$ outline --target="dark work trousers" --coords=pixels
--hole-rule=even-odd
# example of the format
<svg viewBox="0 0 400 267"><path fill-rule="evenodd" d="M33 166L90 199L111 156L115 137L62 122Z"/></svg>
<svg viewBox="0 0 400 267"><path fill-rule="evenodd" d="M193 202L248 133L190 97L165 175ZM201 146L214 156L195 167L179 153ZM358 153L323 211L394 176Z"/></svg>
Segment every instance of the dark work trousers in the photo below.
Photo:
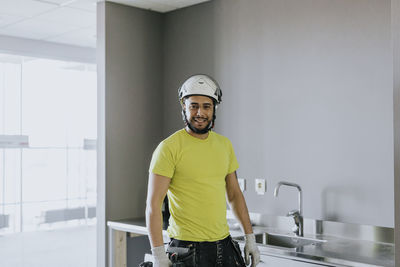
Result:
<svg viewBox="0 0 400 267"><path fill-rule="evenodd" d="M240 251L240 247L236 241L232 240L231 236L221 240L213 242L201 242L185 241L174 239L170 240L169 247L182 247L194 249L194 253L192 253L192 259L187 258L184 262L184 267L244 267L246 266Z"/></svg>

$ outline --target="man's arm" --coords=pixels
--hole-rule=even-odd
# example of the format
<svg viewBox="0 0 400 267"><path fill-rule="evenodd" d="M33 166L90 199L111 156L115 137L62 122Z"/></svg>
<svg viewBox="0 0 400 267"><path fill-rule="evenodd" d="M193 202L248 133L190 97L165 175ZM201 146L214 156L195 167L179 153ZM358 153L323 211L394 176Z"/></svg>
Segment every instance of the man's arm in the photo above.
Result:
<svg viewBox="0 0 400 267"><path fill-rule="evenodd" d="M247 206L236 177L236 171L227 175L225 179L226 181L226 186L227 198L231 208L233 211L236 217L240 222L243 228L244 234L249 234L253 233L248 211Z"/></svg>
<svg viewBox="0 0 400 267"><path fill-rule="evenodd" d="M167 177L151 173L149 174L148 193L147 191L146 213L146 223L149 234L150 241L152 248L163 246L162 225L162 214L161 210L162 204L168 189L171 179Z"/></svg>
<svg viewBox="0 0 400 267"><path fill-rule="evenodd" d="M240 189L235 172L227 175L226 178L226 187L227 197L230 205L236 217L240 222L243 228L245 235L245 245L244 250L246 266L250 264L250 258L251 260L251 267L255 267L260 261L260 253L256 244L255 239L252 228L246 203L243 195Z"/></svg>

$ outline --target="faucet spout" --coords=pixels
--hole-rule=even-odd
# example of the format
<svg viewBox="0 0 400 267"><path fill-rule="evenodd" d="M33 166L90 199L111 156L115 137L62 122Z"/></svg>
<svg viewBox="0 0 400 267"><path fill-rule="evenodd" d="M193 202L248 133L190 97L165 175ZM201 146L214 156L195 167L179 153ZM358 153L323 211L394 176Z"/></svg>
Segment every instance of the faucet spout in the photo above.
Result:
<svg viewBox="0 0 400 267"><path fill-rule="evenodd" d="M297 188L298 190L298 197L299 213L301 217L302 215L302 209L303 211L302 205L303 207L302 191L301 187L297 184L296 183L292 183L283 181L280 181L276 186L274 190L274 197L278 197L280 187L283 185Z"/></svg>
<svg viewBox="0 0 400 267"><path fill-rule="evenodd" d="M298 192L298 213L297 211L293 211L288 214L288 216L292 216L295 220L295 223L297 227L297 230L295 231L296 235L303 236L303 213L302 215L303 205L302 190L300 186L298 184L282 181L276 185L276 186L274 190L274 197L278 197L280 187L283 185L297 188Z"/></svg>

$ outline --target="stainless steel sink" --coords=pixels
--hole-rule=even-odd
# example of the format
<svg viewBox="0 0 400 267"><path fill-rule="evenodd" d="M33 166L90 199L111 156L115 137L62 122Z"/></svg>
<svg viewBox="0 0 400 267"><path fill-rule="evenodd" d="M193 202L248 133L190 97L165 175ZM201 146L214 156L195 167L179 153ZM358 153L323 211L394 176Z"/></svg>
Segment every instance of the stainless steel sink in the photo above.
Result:
<svg viewBox="0 0 400 267"><path fill-rule="evenodd" d="M259 234L255 234L256 242L257 244L273 246L286 248L291 249L295 249L306 246L311 245L316 245L327 241L325 240L313 239L309 238L301 237L286 235L267 233L261 233ZM237 240L244 240L244 237L238 237Z"/></svg>

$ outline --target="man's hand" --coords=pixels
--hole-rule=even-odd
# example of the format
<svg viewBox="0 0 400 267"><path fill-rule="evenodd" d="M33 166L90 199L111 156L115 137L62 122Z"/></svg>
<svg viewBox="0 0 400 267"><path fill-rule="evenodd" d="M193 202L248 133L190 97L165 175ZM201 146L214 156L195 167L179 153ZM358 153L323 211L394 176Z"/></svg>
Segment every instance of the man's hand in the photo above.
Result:
<svg viewBox="0 0 400 267"><path fill-rule="evenodd" d="M245 259L246 265L249 265L250 263L250 255L251 257L251 267L256 267L256 266L260 261L260 253L255 241L255 235L253 234L246 234L245 237L245 245L244 249L245 255Z"/></svg>
<svg viewBox="0 0 400 267"><path fill-rule="evenodd" d="M170 260L168 258L163 245L162 246L156 247L151 249L154 260L153 267L167 267L172 266L172 264Z"/></svg>

